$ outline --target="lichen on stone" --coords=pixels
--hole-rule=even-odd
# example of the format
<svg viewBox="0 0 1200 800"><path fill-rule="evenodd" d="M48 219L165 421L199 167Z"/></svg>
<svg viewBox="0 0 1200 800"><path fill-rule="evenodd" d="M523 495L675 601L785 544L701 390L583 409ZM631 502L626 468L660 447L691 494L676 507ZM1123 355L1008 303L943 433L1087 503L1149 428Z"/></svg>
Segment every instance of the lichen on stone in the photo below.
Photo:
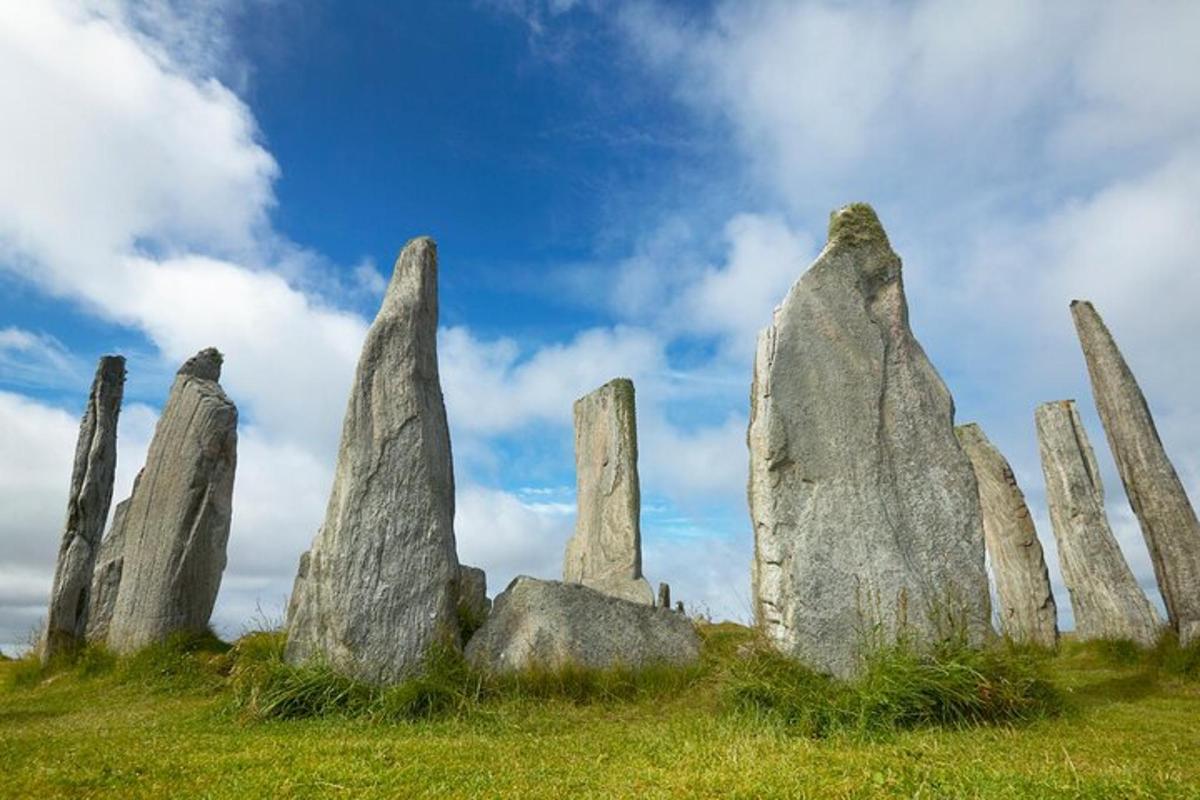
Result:
<svg viewBox="0 0 1200 800"><path fill-rule="evenodd" d="M828 242L833 243L843 243L855 245L881 244L890 249L890 243L886 233L874 209L867 203L853 203L831 212L828 230Z"/></svg>

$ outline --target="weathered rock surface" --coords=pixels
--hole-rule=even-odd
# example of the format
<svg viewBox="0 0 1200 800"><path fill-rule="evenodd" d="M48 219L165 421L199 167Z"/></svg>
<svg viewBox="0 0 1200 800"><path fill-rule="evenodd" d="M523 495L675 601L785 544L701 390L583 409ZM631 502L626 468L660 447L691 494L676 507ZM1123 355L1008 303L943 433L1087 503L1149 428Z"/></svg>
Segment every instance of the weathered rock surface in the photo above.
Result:
<svg viewBox="0 0 1200 800"><path fill-rule="evenodd" d="M618 377L574 403L575 446L578 510L575 533L567 543L563 571L564 581L582 584L613 596L650 605L654 603L653 590L642 574L640 528L640 488L637 467L637 440L634 389L632 381Z"/></svg>
<svg viewBox="0 0 1200 800"><path fill-rule="evenodd" d="M658 597L656 605L661 608L671 608L671 596L669 583L664 582L660 582L658 590Z"/></svg>
<svg viewBox="0 0 1200 800"><path fill-rule="evenodd" d="M324 522L313 543L308 568L289 626L286 659L293 664L321 658L344 673L372 683L398 681L419 667L429 647L440 640L457 642L458 566L453 528L454 488L449 434L439 379L436 342L438 312L436 244L426 237L409 241L398 259L380 310L367 335L348 402L333 486Z"/></svg>
<svg viewBox="0 0 1200 800"><path fill-rule="evenodd" d="M973 466L979 489L985 539L1000 602L1000 622L1005 635L1014 641L1054 648L1058 641L1057 610L1041 545L1023 493L1017 483L1010 465L976 423L956 427L956 433Z"/></svg>
<svg viewBox="0 0 1200 800"><path fill-rule="evenodd" d="M211 347L190 358L179 370L159 420L143 468L124 513L118 536L123 540L123 563L107 636L108 646L118 652L129 652L161 640L177 630L199 631L208 625L226 562L226 547L230 530L232 494L236 464L237 409L218 383L223 357Z"/></svg>
<svg viewBox="0 0 1200 800"><path fill-rule="evenodd" d="M458 575L457 607L460 620L476 628L483 624L491 610L492 602L487 596L486 575L484 569L460 564Z"/></svg>
<svg viewBox="0 0 1200 800"><path fill-rule="evenodd" d="M1071 310L1087 364L1096 405L1130 504L1140 523L1172 628L1177 632L1183 645L1200 639L1200 522L1159 436L1143 393L1104 323L1089 301L1072 301Z"/></svg>
<svg viewBox="0 0 1200 800"><path fill-rule="evenodd" d="M91 586L85 639L89 642L103 643L106 639L120 583L124 560L124 525L129 499L116 504L111 525L99 548Z"/></svg>
<svg viewBox="0 0 1200 800"><path fill-rule="evenodd" d="M301 556L298 565L297 572L289 599L286 615L285 624L289 624L294 617L297 604L304 591L303 585L308 575L311 556L309 551L305 551Z"/></svg>
<svg viewBox="0 0 1200 800"><path fill-rule="evenodd" d="M490 617L468 644L465 655L472 664L489 672L497 673L533 667L556 668L569 665L596 668L620 666L637 668L659 663L682 665L693 663L699 659L699 639L689 619L668 609L616 598L579 584L544 581L520 575L496 598Z"/></svg>
<svg viewBox="0 0 1200 800"><path fill-rule="evenodd" d="M1159 624L1156 613L1134 577L1110 528L1104 505L1104 493L1097 462L1073 400L1044 403L1036 409L1035 419L1048 505L1064 580L1070 595L1074 615L1076 636L1082 640L1101 638L1129 639L1144 645L1154 644L1158 634Z"/></svg>
<svg viewBox="0 0 1200 800"><path fill-rule="evenodd" d="M863 646L902 635L919 645L959 632L976 644L990 637L990 605L979 502L971 465L954 435L952 397L909 328L900 261L871 207L857 204L832 213L828 243L813 265L794 285L758 341L751 396L749 501L755 537L754 592L758 624L779 650L823 671L846 677L857 671Z"/></svg>
<svg viewBox="0 0 1200 800"><path fill-rule="evenodd" d="M86 632L88 607L94 568L112 498L116 461L116 435L125 378L125 359L120 356L103 356L99 361L79 430L70 485L66 523L60 546L40 655L43 663L82 644Z"/></svg>

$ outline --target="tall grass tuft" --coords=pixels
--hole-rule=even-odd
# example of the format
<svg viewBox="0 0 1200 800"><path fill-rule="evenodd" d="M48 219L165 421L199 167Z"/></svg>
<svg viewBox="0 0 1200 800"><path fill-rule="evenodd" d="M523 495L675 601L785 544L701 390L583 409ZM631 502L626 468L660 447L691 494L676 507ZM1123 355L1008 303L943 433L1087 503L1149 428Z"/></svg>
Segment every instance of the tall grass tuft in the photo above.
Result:
<svg viewBox="0 0 1200 800"><path fill-rule="evenodd" d="M775 722L803 735L821 737L839 733L871 735L906 729L931 726L962 727L975 725L1019 723L1057 714L1062 708L1061 695L1046 678L1042 659L1035 654L1002 647L975 649L951 639L925 653L903 642L874 650L865 660L861 674L851 681L840 681L814 672L764 647L734 665L725 684L725 698L736 711Z"/></svg>
<svg viewBox="0 0 1200 800"><path fill-rule="evenodd" d="M1200 681L1200 638L1185 647L1180 645L1178 637L1173 631L1167 631L1160 639L1150 656L1155 666L1164 673L1191 681Z"/></svg>
<svg viewBox="0 0 1200 800"><path fill-rule="evenodd" d="M411 678L393 686L380 687L343 675L327 664L319 662L296 666L286 663L283 658L285 634L277 632L251 634L238 641L231 652L229 675L235 708L252 717L262 719L293 719L319 717L363 717L385 721L418 720L464 712L479 694L479 680L456 650L448 647L436 647L431 650L421 670Z"/></svg>

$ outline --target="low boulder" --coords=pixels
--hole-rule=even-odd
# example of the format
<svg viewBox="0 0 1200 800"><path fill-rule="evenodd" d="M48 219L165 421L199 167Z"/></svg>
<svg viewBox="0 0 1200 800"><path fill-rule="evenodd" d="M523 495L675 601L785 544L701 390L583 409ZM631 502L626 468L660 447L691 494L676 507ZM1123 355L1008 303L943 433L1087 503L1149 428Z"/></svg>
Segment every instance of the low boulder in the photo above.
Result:
<svg viewBox="0 0 1200 800"><path fill-rule="evenodd" d="M554 668L573 666L601 669L619 666L638 668L656 664L689 665L699 660L700 642L692 623L684 616L669 610L610 596L587 586L518 576L494 602L490 617L466 647L466 657L474 666L492 674L534 667Z"/></svg>

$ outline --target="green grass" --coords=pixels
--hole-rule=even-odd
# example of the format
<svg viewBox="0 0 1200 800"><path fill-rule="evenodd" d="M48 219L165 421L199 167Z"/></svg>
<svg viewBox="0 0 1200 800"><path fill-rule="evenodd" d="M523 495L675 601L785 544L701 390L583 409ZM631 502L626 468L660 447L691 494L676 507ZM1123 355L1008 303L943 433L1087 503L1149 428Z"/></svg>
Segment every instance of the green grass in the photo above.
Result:
<svg viewBox="0 0 1200 800"><path fill-rule="evenodd" d="M0 797L664 797L799 797L1192 798L1200 795L1200 683L1187 677L1193 655L1167 644L1120 664L1104 646L1065 644L1060 655L944 653L932 661L907 652L882 656L861 681L842 685L770 660L744 628L706 625L703 664L689 671L544 671L497 682L481 679L453 657L431 663L424 680L384 691L282 667L279 636L253 633L227 649L212 641L176 642L128 660L86 650L72 669L39 673L22 660L0 663ZM829 719L818 732L795 720L824 713Z"/></svg>

